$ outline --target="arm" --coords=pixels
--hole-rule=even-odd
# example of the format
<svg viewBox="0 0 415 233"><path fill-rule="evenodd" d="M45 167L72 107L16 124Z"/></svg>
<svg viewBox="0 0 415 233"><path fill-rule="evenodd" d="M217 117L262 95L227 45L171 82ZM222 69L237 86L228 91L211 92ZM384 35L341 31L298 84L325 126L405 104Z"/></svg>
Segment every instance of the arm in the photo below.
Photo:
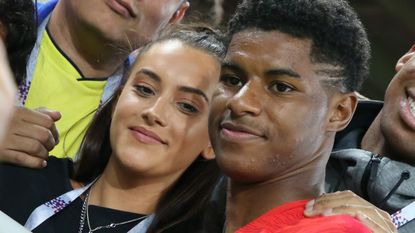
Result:
<svg viewBox="0 0 415 233"><path fill-rule="evenodd" d="M350 215L360 220L365 225L375 233L396 233L397 229L392 222L388 213L378 208L350 191L344 191L342 192L337 192L323 195L309 202L306 206L304 214L309 217L318 215L329 216L331 215L346 214Z"/></svg>

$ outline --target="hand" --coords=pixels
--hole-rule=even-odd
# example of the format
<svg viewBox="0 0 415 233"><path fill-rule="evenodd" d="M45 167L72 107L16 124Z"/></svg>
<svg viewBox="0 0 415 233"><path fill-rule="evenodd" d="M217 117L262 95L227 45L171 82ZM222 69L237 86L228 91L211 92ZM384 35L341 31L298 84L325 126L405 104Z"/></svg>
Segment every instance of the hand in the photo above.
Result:
<svg viewBox="0 0 415 233"><path fill-rule="evenodd" d="M55 122L60 119L61 115L59 112L46 109L31 110L23 107L16 107L15 114L11 122L2 148L0 148L0 161L6 162L22 166L33 168L41 168L47 165L46 161L50 152L58 142L58 132L55 125Z"/></svg>
<svg viewBox="0 0 415 233"><path fill-rule="evenodd" d="M375 233L397 233L397 229L392 222L389 214L373 205L357 195L350 191L342 191L333 193L325 194L307 203L304 215L309 217L318 215L327 216L343 214L351 215L359 220Z"/></svg>
<svg viewBox="0 0 415 233"><path fill-rule="evenodd" d="M13 113L14 108L14 104L16 93L16 88L14 83L13 78L9 65L7 58L6 49L5 51L4 44L0 38L0 114L0 146L6 132L7 126L10 120Z"/></svg>

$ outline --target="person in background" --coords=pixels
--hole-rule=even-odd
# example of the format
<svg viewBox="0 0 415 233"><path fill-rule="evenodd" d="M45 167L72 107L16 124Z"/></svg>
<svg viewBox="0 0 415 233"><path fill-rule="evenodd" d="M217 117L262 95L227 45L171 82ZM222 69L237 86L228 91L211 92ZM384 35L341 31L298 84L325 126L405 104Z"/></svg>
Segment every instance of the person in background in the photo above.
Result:
<svg viewBox="0 0 415 233"><path fill-rule="evenodd" d="M25 80L26 70L26 66L29 55L35 43L36 37L36 24L34 14L34 4L32 0L2 0L0 3L0 34L6 46L9 62L17 85L21 85Z"/></svg>
<svg viewBox="0 0 415 233"><path fill-rule="evenodd" d="M100 230L107 232L126 232L134 228L135 232L192 232L206 203L220 175L209 140L208 129L208 114L213 93L218 85L220 70L220 63L225 53L225 47L213 30L202 28L178 30L161 38L142 49L136 61L129 72L128 79L96 115L84 138L80 152L80 160L75 165L69 158L58 158L51 156L47 167L41 170L25 168L7 164L0 164L0 210L4 212L33 232L92 232Z"/></svg>
<svg viewBox="0 0 415 233"><path fill-rule="evenodd" d="M17 107L15 116L6 137L5 143L6 147L0 150L0 161L40 168L46 166L49 153L62 157L69 157L74 158L87 127L99 107L106 102L120 83L129 63L128 57L131 52L154 39L167 27L180 21L189 5L186 0L168 0L146 1L92 0L88 1L80 0L53 0L38 5L37 17L39 25L37 31L37 41L30 55L27 67L27 75L24 83L19 86L19 94L22 107Z"/></svg>

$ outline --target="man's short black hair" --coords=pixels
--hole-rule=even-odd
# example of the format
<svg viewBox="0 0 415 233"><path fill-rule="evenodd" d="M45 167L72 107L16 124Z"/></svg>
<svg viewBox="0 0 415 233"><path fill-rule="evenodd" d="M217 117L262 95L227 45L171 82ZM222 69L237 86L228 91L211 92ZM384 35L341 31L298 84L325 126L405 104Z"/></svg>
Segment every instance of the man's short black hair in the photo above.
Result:
<svg viewBox="0 0 415 233"><path fill-rule="evenodd" d="M312 61L331 64L339 68L338 70L326 71L329 77L330 84L335 86L346 92L359 90L364 80L368 74L370 54L370 45L364 28L356 13L348 3L344 0L259 0L255 1L249 0L244 0L238 7L237 11L230 21L228 27L228 31L230 36L238 32L249 29L257 29L267 31L276 30L298 38L307 38L312 40L311 57Z"/></svg>
<svg viewBox="0 0 415 233"><path fill-rule="evenodd" d="M0 0L0 21L7 27L7 34L5 44L7 49L10 65L14 74L17 84L21 84L25 78L26 72L26 65L28 57L35 43L36 37L36 26L34 10L35 11L33 0Z"/></svg>

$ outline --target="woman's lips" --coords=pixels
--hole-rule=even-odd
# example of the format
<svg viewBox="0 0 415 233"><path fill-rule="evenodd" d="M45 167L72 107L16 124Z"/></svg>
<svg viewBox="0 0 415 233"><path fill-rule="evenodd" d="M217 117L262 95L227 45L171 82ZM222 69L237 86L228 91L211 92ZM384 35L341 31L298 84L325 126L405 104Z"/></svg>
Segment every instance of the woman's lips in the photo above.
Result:
<svg viewBox="0 0 415 233"><path fill-rule="evenodd" d="M132 127L130 128L129 128L133 134L134 137L139 141L146 144L166 144L166 142L160 138L157 134L152 131L146 129L142 127Z"/></svg>

